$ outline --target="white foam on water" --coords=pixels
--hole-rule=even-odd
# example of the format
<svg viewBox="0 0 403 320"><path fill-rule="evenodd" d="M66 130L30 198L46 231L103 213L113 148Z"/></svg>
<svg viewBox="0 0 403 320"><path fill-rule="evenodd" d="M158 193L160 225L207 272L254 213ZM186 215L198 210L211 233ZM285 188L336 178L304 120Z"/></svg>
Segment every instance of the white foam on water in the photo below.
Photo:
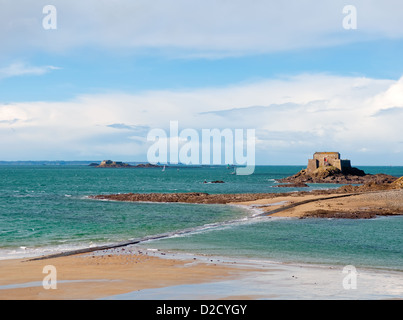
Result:
<svg viewBox="0 0 403 320"><path fill-rule="evenodd" d="M7 249L0 249L0 260L20 259L33 258L43 256L56 254L64 252L68 252L102 245L103 244L95 244L91 242L90 243L74 244L67 244L55 245L39 247L21 246L17 248Z"/></svg>

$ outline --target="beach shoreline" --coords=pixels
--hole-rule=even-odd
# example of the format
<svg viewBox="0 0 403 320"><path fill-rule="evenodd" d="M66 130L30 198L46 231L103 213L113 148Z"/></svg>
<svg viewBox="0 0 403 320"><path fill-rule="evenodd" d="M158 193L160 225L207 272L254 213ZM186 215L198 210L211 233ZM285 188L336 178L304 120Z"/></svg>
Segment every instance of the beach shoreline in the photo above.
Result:
<svg viewBox="0 0 403 320"><path fill-rule="evenodd" d="M296 263L269 261L256 259L252 262L241 258L237 259L191 254L168 253L159 249L144 249L153 245L147 237L138 241L88 248L33 258L0 260L0 299L48 300L57 299L169 299L174 295L178 299L386 299L402 299L403 285L403 273L399 271L370 268L360 269L360 290L347 290L343 288L343 266L333 265L307 265ZM292 219L317 218L318 212L361 212L355 218L374 218L370 216L363 216L363 212L368 213L376 211L377 215L400 215L403 211L403 190L386 190L373 192L337 194L329 192L309 193L274 194L249 201L226 201L225 205L242 207L250 211L248 218L271 217ZM43 268L48 265L53 266L57 269L58 290L44 289L41 281L47 276L43 272ZM175 231L162 236L167 237L175 235ZM224 199L226 195L220 195L218 199ZM325 213L320 218L329 217ZM346 218L342 215L335 218Z"/></svg>
<svg viewBox="0 0 403 320"><path fill-rule="evenodd" d="M139 300L144 299L161 300L172 299L173 294L177 300L229 299L252 300L281 299L403 299L403 272L362 268L357 270L359 287L355 290L343 289L343 279L347 276L343 272L343 266L329 265L311 265L296 263L286 263L255 259L233 259L222 257L175 253L153 249L133 246L125 248L112 249L79 255L34 261L24 259L0 261L0 300L71 300L80 299L89 300L98 299L121 300L128 299ZM47 274L43 272L43 267L54 266L57 271L57 289L45 289L42 282Z"/></svg>

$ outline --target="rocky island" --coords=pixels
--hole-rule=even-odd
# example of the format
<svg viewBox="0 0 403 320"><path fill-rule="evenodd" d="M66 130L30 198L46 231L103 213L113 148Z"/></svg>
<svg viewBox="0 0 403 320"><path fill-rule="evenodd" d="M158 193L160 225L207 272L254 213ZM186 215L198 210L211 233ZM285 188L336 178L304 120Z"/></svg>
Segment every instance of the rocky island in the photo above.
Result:
<svg viewBox="0 0 403 320"><path fill-rule="evenodd" d="M306 183L326 183L349 184L357 184L374 183L379 184L390 183L396 180L398 178L393 176L384 174L367 174L362 170L351 166L350 160L344 160L340 159L340 153L336 152L316 152L313 157L313 159L309 159L307 168L302 170L293 176L281 179L277 179L278 182L283 183L299 184Z"/></svg>
<svg viewBox="0 0 403 320"><path fill-rule="evenodd" d="M97 168L153 168L158 167L156 168L162 167L158 165L154 165L149 163L145 164L131 165L123 162L119 162L110 160L104 160L100 163L102 164L97 165L91 164L91 166L93 166Z"/></svg>

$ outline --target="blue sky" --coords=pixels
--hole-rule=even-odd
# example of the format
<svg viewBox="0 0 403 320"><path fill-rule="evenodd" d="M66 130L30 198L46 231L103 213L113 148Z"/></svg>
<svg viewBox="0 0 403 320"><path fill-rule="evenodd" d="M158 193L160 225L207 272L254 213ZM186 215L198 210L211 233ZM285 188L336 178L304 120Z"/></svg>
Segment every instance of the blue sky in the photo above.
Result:
<svg viewBox="0 0 403 320"><path fill-rule="evenodd" d="M1 102L9 102L39 100L46 101L71 99L80 94L98 93L108 91L138 92L148 90L197 88L208 86L225 86L230 84L255 81L259 80L303 73L328 73L347 76L357 76L397 80L403 75L403 60L399 54L403 52L403 41L383 39L378 41L348 44L336 47L293 50L281 52L233 57L208 59L186 58L186 59L166 57L154 50L146 55L134 53L125 55L98 48L79 49L70 55L50 54L21 54L20 58L13 57L13 61L26 61L28 65L43 66L51 65L60 68L39 76L29 74L2 81L0 89Z"/></svg>
<svg viewBox="0 0 403 320"><path fill-rule="evenodd" d="M314 151L335 150L358 165L403 165L403 140L400 136L399 125L403 119L403 6L399 1L352 1L357 10L357 30L343 29L343 1L283 1L256 0L252 3L243 0L225 1L173 1L118 0L113 2L85 1L80 4L60 0L52 2L57 10L57 30L44 30L42 26L44 1L2 0L0 18L0 127L2 160L101 160L105 158L127 161L145 161L149 144L146 140L147 129L168 127L170 120L178 120L182 128L255 128L257 137L256 158L258 164L304 164Z"/></svg>

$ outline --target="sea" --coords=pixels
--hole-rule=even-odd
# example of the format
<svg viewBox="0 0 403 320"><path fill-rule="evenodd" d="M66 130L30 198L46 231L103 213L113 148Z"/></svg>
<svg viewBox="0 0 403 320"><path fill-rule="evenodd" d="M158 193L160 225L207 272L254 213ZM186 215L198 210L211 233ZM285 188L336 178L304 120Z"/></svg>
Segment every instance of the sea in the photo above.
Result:
<svg viewBox="0 0 403 320"><path fill-rule="evenodd" d="M259 217L260 207L254 207L208 204L160 203L141 202L137 203L95 200L89 197L93 195L117 193L179 193L183 192L230 193L269 193L305 191L340 187L333 184L310 184L308 188L276 188L276 180L296 173L305 166L257 166L253 175L245 176L232 174L234 169L223 166L209 167L166 167L165 171L160 168L98 168L82 165L2 165L0 169L0 259L33 257L91 247L147 238L140 246L180 253L293 263L351 266L403 272L403 216L386 217L364 220L334 219L304 219L265 217ZM380 167L359 167L367 173L384 173L403 177L403 167ZM170 235L157 240L152 238L162 234ZM220 179L225 183L204 183Z"/></svg>

